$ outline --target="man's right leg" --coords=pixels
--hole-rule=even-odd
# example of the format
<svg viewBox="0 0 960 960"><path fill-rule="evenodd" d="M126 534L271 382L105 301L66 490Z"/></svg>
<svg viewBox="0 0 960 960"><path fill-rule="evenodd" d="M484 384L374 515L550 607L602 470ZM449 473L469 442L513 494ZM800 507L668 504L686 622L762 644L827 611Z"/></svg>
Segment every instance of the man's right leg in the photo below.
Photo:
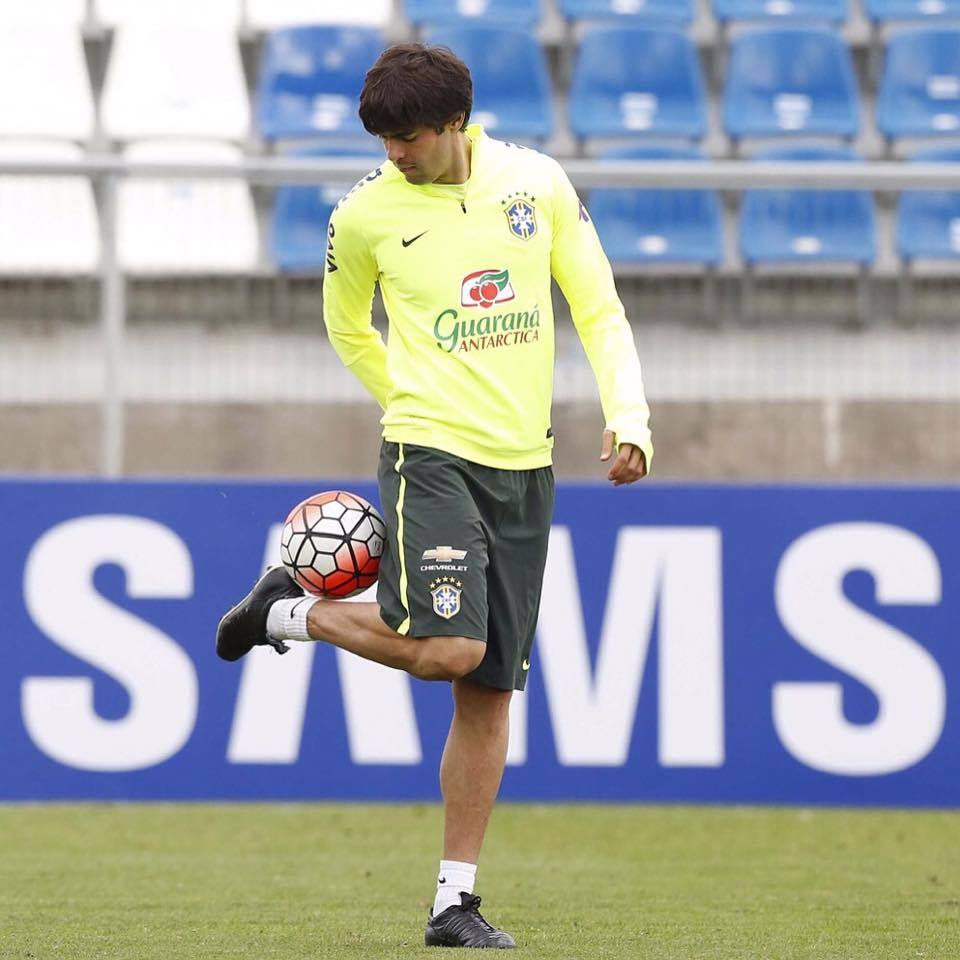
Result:
<svg viewBox="0 0 960 960"><path fill-rule="evenodd" d="M304 596L282 568L275 568L263 576L248 595L222 618L217 630L217 652L225 660L237 660L255 646L270 643L285 653L285 640L312 640L330 643L364 658L404 671L424 680L455 680L474 670L482 660L487 647L484 641L457 636L411 637L397 633L383 622L378 603L331 601ZM283 615L271 617L270 611L277 602L282 605ZM268 630L268 622L273 620L273 628Z"/></svg>
<svg viewBox="0 0 960 960"><path fill-rule="evenodd" d="M307 631L313 640L326 642L362 657L403 671L424 680L454 680L466 675L480 665L486 650L484 641L457 636L411 637L394 632L381 618L379 605L375 603L318 600L307 611Z"/></svg>

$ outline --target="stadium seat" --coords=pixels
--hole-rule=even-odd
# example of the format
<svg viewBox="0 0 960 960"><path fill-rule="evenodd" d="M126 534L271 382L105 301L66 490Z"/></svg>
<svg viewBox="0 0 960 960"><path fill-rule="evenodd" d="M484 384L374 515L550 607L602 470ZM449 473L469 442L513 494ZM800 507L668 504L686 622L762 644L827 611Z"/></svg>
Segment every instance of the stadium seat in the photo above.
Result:
<svg viewBox="0 0 960 960"><path fill-rule="evenodd" d="M438 28L428 33L430 42L450 47L470 68L474 86L474 102L472 120L483 124L488 133L500 138L528 141L540 141L550 136L553 129L551 84L543 48L533 35L525 31L481 26Z"/></svg>
<svg viewBox="0 0 960 960"><path fill-rule="evenodd" d="M353 186L351 182L304 186L281 186L276 192L268 239L270 257L282 273L316 273L323 271L327 244L327 229L330 216L337 202ZM337 149L319 147L297 151L290 155L319 157L369 155L371 171L385 160L383 150Z"/></svg>
<svg viewBox="0 0 960 960"><path fill-rule="evenodd" d="M740 215L739 238L743 259L749 265L764 263L828 262L834 261L868 264L874 262L876 246L873 199L869 192L855 190L760 189L745 191ZM860 158L850 150L806 147L772 150L756 155L755 160L813 162L853 162Z"/></svg>
<svg viewBox="0 0 960 960"><path fill-rule="evenodd" d="M848 14L848 0L712 0L713 15L723 24L731 21L791 20L818 21L837 23L846 21Z"/></svg>
<svg viewBox="0 0 960 960"><path fill-rule="evenodd" d="M723 240L720 202L716 191L695 189L647 189L601 188L590 193L589 210L611 263L697 263L716 267L723 259ZM603 152L601 160L629 159L654 161L667 160L695 161L705 159L699 151L688 148L653 147L632 147Z"/></svg>
<svg viewBox="0 0 960 960"><path fill-rule="evenodd" d="M100 241L96 208L91 184L87 179L70 176L0 176L0 275L89 275L98 268L100 257ZM0 160L77 161L83 158L83 150L75 144L65 142L39 141L0 141Z"/></svg>
<svg viewBox="0 0 960 960"><path fill-rule="evenodd" d="M732 138L814 135L853 138L861 126L859 98L849 50L838 34L823 28L782 28L747 30L733 40L724 96L724 121L726 130Z"/></svg>
<svg viewBox="0 0 960 960"><path fill-rule="evenodd" d="M201 25L214 25L234 29L241 23L242 0L163 0L159 2L145 2L141 0L96 0L94 9L97 21L111 27L139 23L155 24L162 23L194 26Z"/></svg>
<svg viewBox="0 0 960 960"><path fill-rule="evenodd" d="M246 86L235 33L222 27L187 27L175 24L149 24L138 23L117 28L108 66L101 105L104 132L110 139L121 140L167 136L176 137L206 137L223 140L243 140L249 130L249 107Z"/></svg>
<svg viewBox="0 0 960 960"><path fill-rule="evenodd" d="M896 234L897 253L906 261L922 258L941 259L955 259L960 257L960 191L932 190L909 190L901 193L899 201ZM915 162L947 163L960 165L960 146L922 151L911 158Z"/></svg>
<svg viewBox="0 0 960 960"><path fill-rule="evenodd" d="M455 24L470 21L484 22L491 26L524 28L531 29L537 25L541 16L541 0L406 0L404 7L407 18L417 26L426 25L434 26Z"/></svg>
<svg viewBox="0 0 960 960"><path fill-rule="evenodd" d="M686 26L693 20L694 8L692 0L559 0L558 4L559 12L566 18L572 20L605 20L612 19L623 20L627 18L677 26Z"/></svg>
<svg viewBox="0 0 960 960"><path fill-rule="evenodd" d="M5 28L10 24L41 24L78 27L85 22L87 11L86 0L23 0L23 2L12 2L0 3L0 24Z"/></svg>
<svg viewBox="0 0 960 960"><path fill-rule="evenodd" d="M390 23L393 11L392 0L365 0L351 3L340 0L247 0L247 22L253 29L265 31L286 27L310 24L319 25L354 25L381 28Z"/></svg>
<svg viewBox="0 0 960 960"><path fill-rule="evenodd" d="M318 26L278 30L268 34L264 50L257 94L256 113L259 133L268 140L290 140L337 136L354 138L367 136L357 116L357 108L365 74L383 49L384 41L379 31L357 28Z"/></svg>
<svg viewBox="0 0 960 960"><path fill-rule="evenodd" d="M886 59L877 99L877 126L887 138L956 135L960 132L960 29L913 29L892 37L887 47Z"/></svg>
<svg viewBox="0 0 960 960"><path fill-rule="evenodd" d="M569 114L571 129L579 138L622 137L659 137L694 139L702 137L706 128L706 105L702 72L693 43L684 33L673 29L617 26L595 28L584 36L577 53L570 93Z"/></svg>
<svg viewBox="0 0 960 960"><path fill-rule="evenodd" d="M225 177L221 179L178 179L160 180L132 177L121 182L118 189L118 256L124 271L140 274L231 274L252 272L258 265L258 224L250 192L244 179ZM130 162L193 162L239 165L242 160L241 150L234 145L172 140L138 142L127 146L124 156Z"/></svg>
<svg viewBox="0 0 960 960"><path fill-rule="evenodd" d="M0 136L27 137L48 137L57 139L85 141L93 134L94 103L80 31L74 26L4 24L0 30Z"/></svg>
<svg viewBox="0 0 960 960"><path fill-rule="evenodd" d="M898 20L911 21L945 17L960 18L960 0L864 0L864 11L870 19L879 23Z"/></svg>

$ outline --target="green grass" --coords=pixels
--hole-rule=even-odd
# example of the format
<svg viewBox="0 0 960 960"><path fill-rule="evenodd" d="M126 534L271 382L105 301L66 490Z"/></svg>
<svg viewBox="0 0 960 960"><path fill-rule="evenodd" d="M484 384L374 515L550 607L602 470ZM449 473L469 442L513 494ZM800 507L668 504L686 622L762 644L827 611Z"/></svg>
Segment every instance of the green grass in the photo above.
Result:
<svg viewBox="0 0 960 960"><path fill-rule="evenodd" d="M523 957L563 960L729 958L831 958L857 960L960 957L960 813L719 808L501 805L494 815L477 886L490 919L515 934ZM5 960L216 960L437 957L422 944L423 922L433 893L441 813L435 806L253 805L73 805L0 808L0 956Z"/></svg>

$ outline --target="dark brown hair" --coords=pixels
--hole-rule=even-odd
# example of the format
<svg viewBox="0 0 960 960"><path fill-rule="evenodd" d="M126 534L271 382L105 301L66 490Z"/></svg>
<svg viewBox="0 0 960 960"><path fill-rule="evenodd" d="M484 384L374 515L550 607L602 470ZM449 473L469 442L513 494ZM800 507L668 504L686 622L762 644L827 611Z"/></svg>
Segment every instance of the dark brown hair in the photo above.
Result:
<svg viewBox="0 0 960 960"><path fill-rule="evenodd" d="M359 116L366 130L375 135L403 133L424 126L440 130L460 114L464 115L463 127L467 123L472 109L473 93L472 80L467 66L448 48L410 42L395 45L386 49L366 75L360 99Z"/></svg>

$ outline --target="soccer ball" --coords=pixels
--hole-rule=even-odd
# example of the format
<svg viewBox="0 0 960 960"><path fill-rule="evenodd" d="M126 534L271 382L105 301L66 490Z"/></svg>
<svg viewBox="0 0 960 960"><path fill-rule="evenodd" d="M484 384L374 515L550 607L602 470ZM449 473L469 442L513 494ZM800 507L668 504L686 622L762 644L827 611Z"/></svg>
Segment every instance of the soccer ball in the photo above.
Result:
<svg viewBox="0 0 960 960"><path fill-rule="evenodd" d="M342 600L363 591L376 582L386 538L385 524L379 513L369 502L354 494L342 491L330 491L313 495L300 503L289 513L282 530L280 552L282 563L293 580L309 593Z"/></svg>

